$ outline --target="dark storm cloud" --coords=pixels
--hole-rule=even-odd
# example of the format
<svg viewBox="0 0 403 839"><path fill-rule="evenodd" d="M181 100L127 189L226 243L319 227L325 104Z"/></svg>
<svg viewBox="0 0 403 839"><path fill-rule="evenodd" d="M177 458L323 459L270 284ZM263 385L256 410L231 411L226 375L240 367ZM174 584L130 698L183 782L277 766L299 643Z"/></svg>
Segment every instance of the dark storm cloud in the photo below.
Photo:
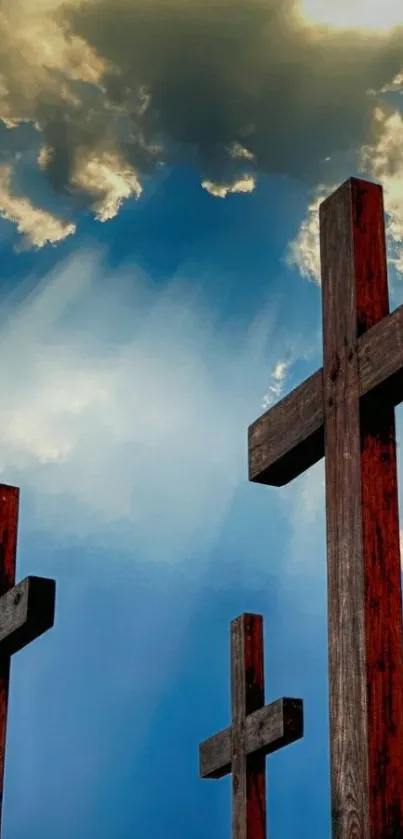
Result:
<svg viewBox="0 0 403 839"><path fill-rule="evenodd" d="M237 141L255 155L257 168L266 172L287 173L298 176L319 177L323 158L358 147L367 139L375 98L367 91L380 88L396 76L403 66L403 32L396 31L388 37L354 32L337 32L302 25L290 0L225 0L220 2L172 0L87 0L64 10L64 21L118 71L104 78L110 100L130 110L130 98L141 87L150 92L151 105L144 115L143 126L150 136L161 140L169 157L177 158L185 147L191 147L197 154L203 174L214 179L225 176L230 145Z"/></svg>
<svg viewBox="0 0 403 839"><path fill-rule="evenodd" d="M292 0L107 0L17 0L5 10L0 4L0 114L8 125L8 141L23 131L24 123L36 126L36 145L43 143L41 166L56 191L69 195L73 204L89 206L103 219L113 217L124 199L140 192L141 177L152 174L157 163L193 160L205 182L228 185L240 178L247 187L256 173L281 173L316 181L329 176L337 156L353 152L371 140L372 116L382 88L391 83L403 67L403 28L381 35L313 27L302 21Z"/></svg>

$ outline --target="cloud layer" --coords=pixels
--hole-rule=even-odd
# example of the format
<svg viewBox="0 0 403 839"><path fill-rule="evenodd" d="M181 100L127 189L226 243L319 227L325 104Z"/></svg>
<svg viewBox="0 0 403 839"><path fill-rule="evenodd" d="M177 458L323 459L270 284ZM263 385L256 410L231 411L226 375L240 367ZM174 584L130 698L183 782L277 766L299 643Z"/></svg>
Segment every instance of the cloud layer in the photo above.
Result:
<svg viewBox="0 0 403 839"><path fill-rule="evenodd" d="M0 117L9 130L3 135L2 156L10 174L6 194L0 195L0 213L18 220L21 231L38 246L71 233L72 218L54 219L42 217L40 236L23 220L28 205L15 206L19 197L20 169L26 155L36 149L36 164L58 193L68 198L71 209L88 206L102 222L114 216L125 199L140 196L143 182L159 165L191 160L198 166L203 186L217 196L253 189L256 173L285 173L314 181L326 179L329 171L337 171L337 159L372 141L373 114L381 91L390 86L402 70L403 29L388 32L342 31L305 21L296 0L147 0L17 0L0 6ZM59 216L61 211L40 206L40 210ZM16 158L16 136L23 137ZM30 196L31 203L40 203L38 195Z"/></svg>
<svg viewBox="0 0 403 839"><path fill-rule="evenodd" d="M273 351L269 342L275 309L271 305L248 325L216 325L217 312L203 300L194 281L192 287L179 275L162 290L154 289L135 267L109 273L100 254L83 250L38 282L30 276L19 291L24 303L1 304L5 321L0 329L0 386L7 395L0 417L0 474L6 482L24 486L35 527L59 531L59 539L86 538L119 541L143 557L176 563L196 553L200 544L207 552L209 541L221 526L236 489L247 477L245 430L253 413L258 414L262 392L277 354L284 351L280 339Z"/></svg>

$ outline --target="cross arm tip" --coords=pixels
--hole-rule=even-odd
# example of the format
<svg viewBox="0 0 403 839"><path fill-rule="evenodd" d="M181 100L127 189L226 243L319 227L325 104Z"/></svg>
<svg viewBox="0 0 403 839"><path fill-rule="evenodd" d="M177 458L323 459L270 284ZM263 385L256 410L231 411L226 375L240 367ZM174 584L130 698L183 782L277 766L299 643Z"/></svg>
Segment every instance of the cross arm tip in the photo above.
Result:
<svg viewBox="0 0 403 839"><path fill-rule="evenodd" d="M248 461L250 481L275 486L284 486L312 465L324 455L323 423L323 369L320 368L251 424L248 429Z"/></svg>
<svg viewBox="0 0 403 839"><path fill-rule="evenodd" d="M216 734L200 743L199 748L199 774L202 779L215 779L220 778L227 774L230 770L231 762L231 728L229 727Z"/></svg>
<svg viewBox="0 0 403 839"><path fill-rule="evenodd" d="M34 576L29 576L7 592L0 599L0 655L11 655L16 652L41 635L54 625L55 609L55 597L56 585L55 580Z"/></svg>
<svg viewBox="0 0 403 839"><path fill-rule="evenodd" d="M298 698L293 698L285 697L280 700L282 704L283 723L285 744L290 743L302 738L304 734L304 723L303 700Z"/></svg>

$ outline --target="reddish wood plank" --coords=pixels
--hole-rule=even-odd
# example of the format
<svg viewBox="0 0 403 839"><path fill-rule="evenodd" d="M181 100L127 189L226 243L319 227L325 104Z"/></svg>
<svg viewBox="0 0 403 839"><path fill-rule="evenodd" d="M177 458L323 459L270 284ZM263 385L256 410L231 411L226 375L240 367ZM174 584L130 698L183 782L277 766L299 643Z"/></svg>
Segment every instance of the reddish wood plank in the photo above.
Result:
<svg viewBox="0 0 403 839"><path fill-rule="evenodd" d="M233 839L265 839L266 832L265 756L260 754L250 755L245 758L245 732L246 716L261 708L264 704L263 625L261 615L245 614L231 622L231 694L232 716L231 758L232 778L232 813Z"/></svg>
<svg viewBox="0 0 403 839"><path fill-rule="evenodd" d="M4 594L15 584L17 538L19 503L19 491L16 487L0 484L0 595ZM6 656L0 660L0 831L2 817L4 782L4 772L6 741L7 718L10 666L10 658Z"/></svg>
<svg viewBox="0 0 403 839"><path fill-rule="evenodd" d="M401 575L394 407L387 401L377 399L375 395L363 405L361 415L361 490L364 574L364 606L366 649L366 674L368 729L369 815L371 839L389 839L403 835L403 672ZM381 188L358 181L353 183L353 214L357 331L359 336L389 313L389 309L383 201Z"/></svg>
<svg viewBox="0 0 403 839"><path fill-rule="evenodd" d="M388 301L382 192L379 186L351 178L321 205L320 212L324 340L324 398L327 529L331 768L333 834L341 839L390 839L403 835L403 685L402 628L398 515L393 407L386 401L367 397L360 410L358 338L388 312Z"/></svg>

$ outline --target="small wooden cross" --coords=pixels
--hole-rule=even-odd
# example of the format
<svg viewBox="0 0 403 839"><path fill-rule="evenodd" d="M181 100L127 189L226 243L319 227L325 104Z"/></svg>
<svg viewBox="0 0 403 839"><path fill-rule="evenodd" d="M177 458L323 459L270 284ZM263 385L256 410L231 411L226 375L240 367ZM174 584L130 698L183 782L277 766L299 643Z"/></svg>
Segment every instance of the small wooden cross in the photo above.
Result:
<svg viewBox="0 0 403 839"><path fill-rule="evenodd" d="M15 586L17 534L18 524L19 489L11 486L0 484L0 830L2 813L7 719L10 668L10 656L53 626L55 607L55 580L38 577L28 577Z"/></svg>
<svg viewBox="0 0 403 839"><path fill-rule="evenodd" d="M269 705L264 705L263 622L261 615L244 614L231 622L231 689L232 725L200 744L200 774L202 778L219 778L232 772L232 839L266 839L266 827L265 756L303 737L303 700L283 698Z"/></svg>
<svg viewBox="0 0 403 839"><path fill-rule="evenodd" d="M327 536L329 680L332 822L334 839L403 839L403 669L401 577L394 408L403 398L403 306L389 314L383 198L381 186L352 177L323 202L320 208L320 238L323 316L323 367L254 423L249 430L249 476L252 481L279 486L293 479L325 454Z"/></svg>

